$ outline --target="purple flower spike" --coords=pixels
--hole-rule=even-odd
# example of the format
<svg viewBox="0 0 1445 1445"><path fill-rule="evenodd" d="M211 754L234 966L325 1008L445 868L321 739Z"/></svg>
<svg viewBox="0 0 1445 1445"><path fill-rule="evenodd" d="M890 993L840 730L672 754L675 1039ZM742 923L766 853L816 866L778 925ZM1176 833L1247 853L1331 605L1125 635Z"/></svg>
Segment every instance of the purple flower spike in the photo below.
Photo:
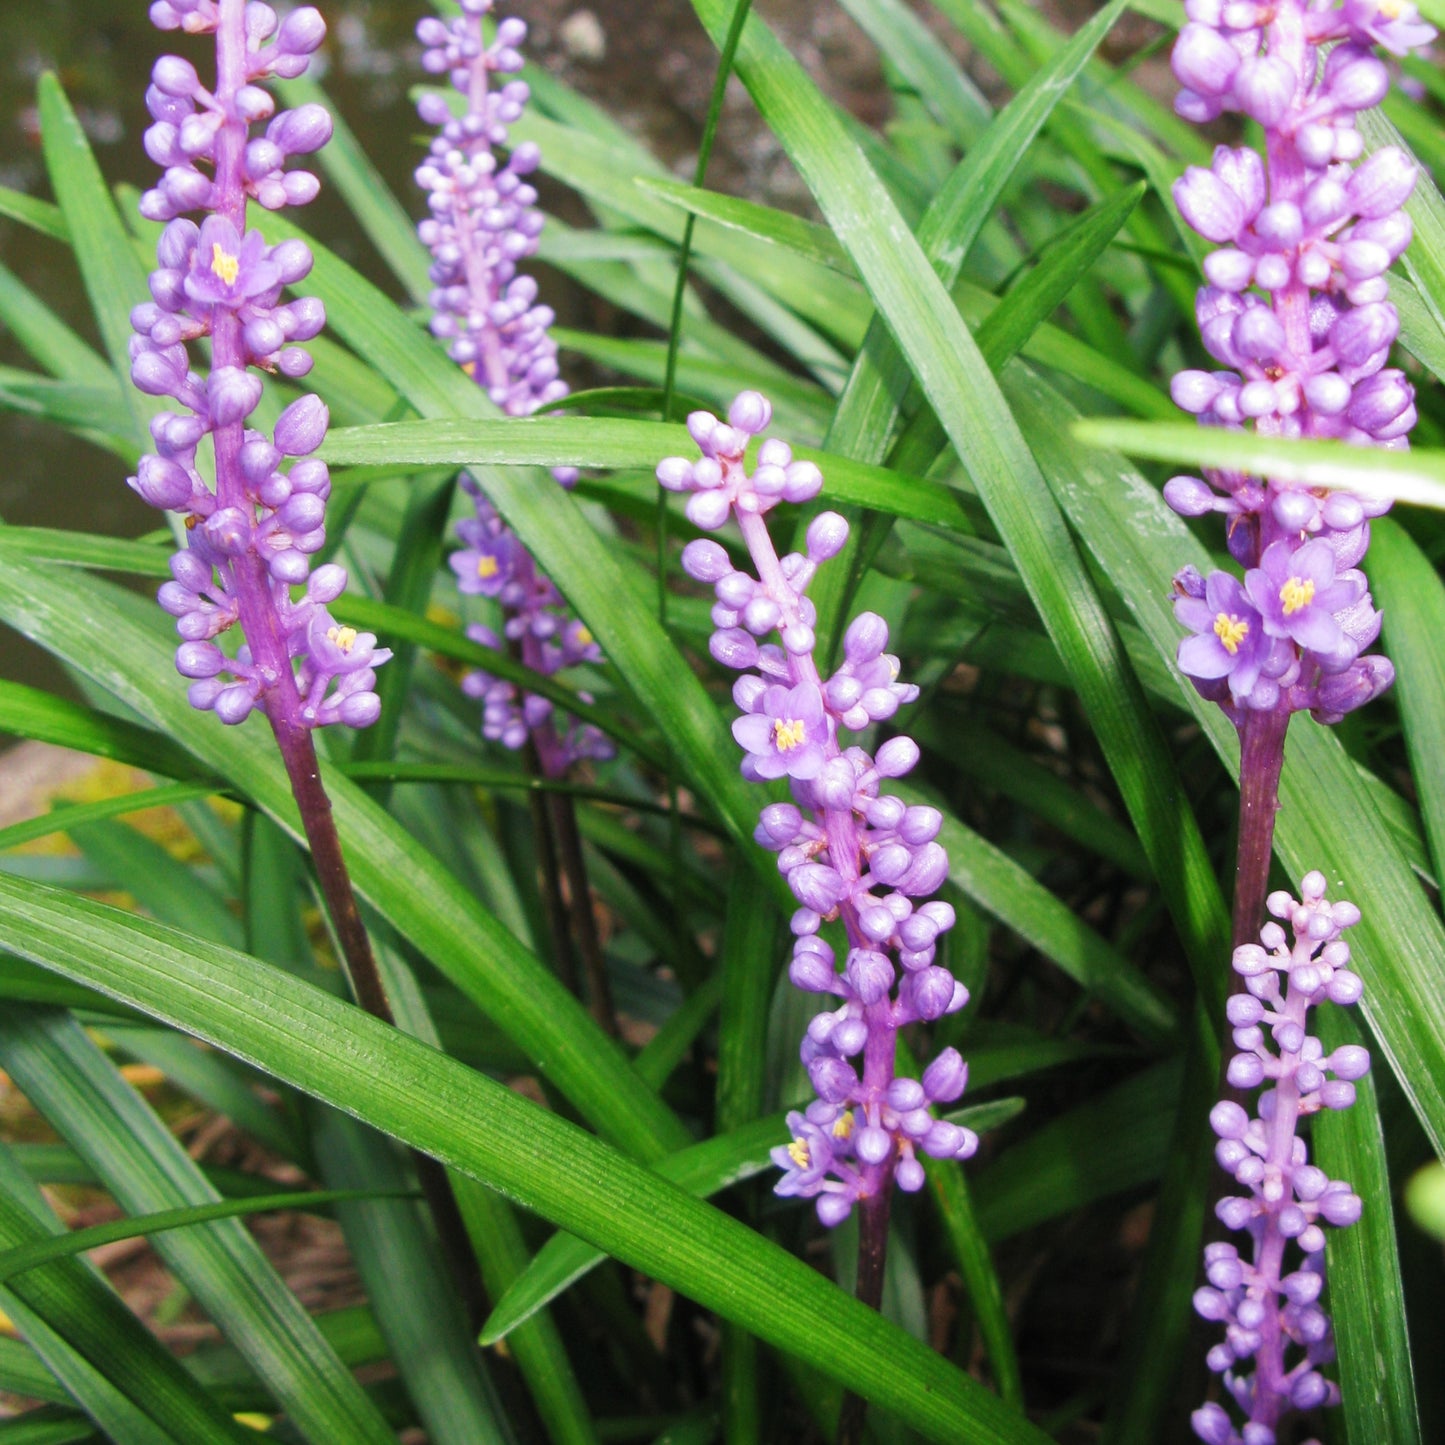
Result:
<svg viewBox="0 0 1445 1445"><path fill-rule="evenodd" d="M1229 1079L1238 1087L1251 1089L1267 1078L1273 1086L1259 1101L1257 1118L1233 1101L1220 1102L1211 1113L1218 1163L1248 1194L1223 1197L1215 1210L1226 1227L1251 1237L1248 1258L1232 1243L1210 1243L1204 1253L1206 1285L1195 1292L1195 1309L1205 1319L1225 1325L1225 1339L1209 1352L1208 1361L1247 1420L1237 1431L1225 1407L1214 1402L1195 1411L1191 1421L1200 1440L1226 1445L1274 1439L1276 1429L1291 1414L1339 1402L1338 1389L1319 1372L1335 1356L1329 1321L1317 1303L1323 1285L1325 1226L1344 1227L1359 1218L1361 1203L1352 1190L1309 1163L1305 1141L1297 1133L1298 1120L1324 1108L1347 1108L1354 1098L1353 1082L1370 1067L1367 1050L1348 1044L1326 1056L1319 1039L1307 1033L1309 1010L1328 1000L1347 1005L1358 1000L1362 990L1341 934L1361 917L1354 904L1327 902L1323 875L1313 871L1303 879L1299 901L1284 892L1269 895L1268 909L1294 932L1291 946L1278 923L1266 924L1259 943L1237 948L1233 963L1247 990L1231 997L1227 1010L1237 1051L1229 1065Z"/></svg>
<svg viewBox="0 0 1445 1445"><path fill-rule="evenodd" d="M1388 75L1373 46L1403 54L1435 36L1407 0L1276 0L1192 0L1172 57L1175 73L1187 88L1176 106L1188 118L1207 122L1227 110L1248 114L1266 130L1267 160L1247 149L1217 148L1208 169L1190 166L1173 190L1185 221L1221 248L1206 258L1197 311L1204 347L1224 369L1181 372L1172 383L1174 401L1203 424L1275 435L1401 446L1416 419L1413 388L1402 373L1385 366L1400 323L1388 296L1387 273L1409 243L1411 226L1404 211L1417 171L1400 148L1387 147L1354 168L1363 151L1355 117L1383 97ZM1212 602L1199 594L1178 600L1175 613L1194 634L1180 646L1180 667L1242 727L1249 713L1308 711L1329 721L1378 694L1392 673L1382 658L1358 656L1377 631L1363 576L1353 571L1369 543L1365 518L1382 510L1338 491L1328 496L1267 478L1212 471L1169 481L1164 498L1183 516L1225 513L1229 551L1247 570L1243 610L1234 584L1226 607L1224 580L1211 578Z"/></svg>
<svg viewBox="0 0 1445 1445"><path fill-rule="evenodd" d="M159 185L142 199L141 212L165 225L150 281L152 299L132 311L132 378L141 392L173 398L185 410L160 414L151 427L158 451L142 457L130 485L149 503L185 516L189 546L171 561L175 580L161 588L158 600L178 621L177 669L191 680L190 700L232 726L259 710L282 737L332 722L364 726L379 714L373 670L390 656L371 636L335 626L324 609L345 587L345 572L332 566L309 578L309 557L322 547L329 476L323 463L306 459L325 437L329 417L319 397L307 396L285 408L272 439L246 425L264 394L257 369L299 378L312 364L302 345L325 325L321 302L305 298L282 301L282 288L304 278L313 260L299 240L268 247L260 231L245 229L248 198L265 205L299 203L315 193L314 177L283 169L290 155L317 149L330 135L331 121L319 105L274 115L274 103L258 82L272 75L299 76L325 33L315 9L298 10L278 29L275 14L265 5L165 0L151 8L158 27L216 34L218 84L207 92L190 61L165 56L155 65L146 103L155 122L146 133L147 152L166 169ZM188 343L210 339L212 368L208 379L192 369ZM214 459L214 491L197 467L197 449L208 434ZM232 657L210 642L238 623L245 640ZM252 123L270 119L265 138L251 137ZM199 226L181 212L209 209Z"/></svg>
<svg viewBox="0 0 1445 1445"><path fill-rule="evenodd" d="M837 730L871 727L917 696L916 686L899 682L899 660L887 653L888 627L876 614L861 613L845 631L842 666L824 683L813 654L815 612L805 593L820 564L841 550L848 531L842 518L823 512L807 529L807 553L777 557L763 516L780 501L808 499L822 487L821 473L775 438L761 441L750 473L745 453L771 420L771 405L757 393L743 393L730 408L727 423L704 411L687 419L702 459L666 458L656 469L661 485L709 504L696 522L710 530L734 519L743 534L757 575L735 569L725 548L710 540L693 540L683 552L688 574L715 588L713 657L744 672L733 688L742 712L732 734L745 751L743 775L760 780L790 778L795 802L766 805L754 837L774 854L800 907L791 920L796 941L788 975L797 988L837 1005L812 1019L800 1053L818 1097L803 1114L788 1115L793 1142L771 1152L783 1172L777 1194L813 1198L820 1221L831 1228L864 1204L864 1219L885 1225L889 1185L915 1192L926 1180L920 1154L939 1160L968 1159L979 1144L973 1132L934 1117L932 1105L956 1101L966 1086L967 1067L955 1050L945 1049L918 1080L894 1076L897 1029L953 1013L967 1004L968 991L936 962L936 941L955 921L952 907L926 898L947 878L948 856L936 841L943 815L880 791L885 780L907 774L920 759L917 744L903 735L888 738L872 757L860 747L841 748ZM817 934L824 920L841 919L849 941L845 967L837 972L833 950ZM782 646L757 642L775 630Z"/></svg>
<svg viewBox="0 0 1445 1445"><path fill-rule="evenodd" d="M1220 147L1208 170L1191 166L1173 190L1184 221L1221 248L1206 258L1196 309L1203 347L1222 369L1180 372L1171 386L1175 402L1205 425L1289 438L1337 438L1356 445L1402 448L1417 416L1412 386L1387 360L1400 328L1386 278L1412 238L1406 204L1417 176L1404 152L1389 146L1365 161L1357 114L1384 99L1390 75L1375 46L1401 56L1436 38L1409 0L1189 0L1171 63L1185 90L1175 99L1178 114L1200 123L1237 111L1264 128L1264 156ZM1293 949L1276 923L1235 951L1234 968L1246 986L1228 1004L1236 1049L1226 1079L1240 1091L1271 1082L1254 1119L1232 1101L1212 1112L1219 1161L1249 1193L1221 1200L1218 1218L1254 1241L1248 1260L1232 1244L1210 1244L1195 1308L1226 1331L1207 1358L1247 1421L1238 1428L1225 1405L1211 1402L1193 1413L1194 1432L1209 1445L1274 1445L1290 1416L1338 1401L1338 1391L1317 1368L1332 1357L1329 1323L1319 1306L1325 1225L1344 1226L1360 1213L1354 1194L1310 1166L1295 1126L1302 1114L1349 1105L1364 1053L1327 1057L1306 1031L1306 1010L1325 998L1351 1004L1361 992L1339 933L1359 918L1352 905L1326 905L1321 875L1304 879L1300 902L1275 894L1267 906L1295 928ZM1279 479L1208 469L1168 481L1164 499L1183 516L1226 515L1228 551L1246 569L1243 581L1186 567L1176 578L1175 616L1190 631L1177 652L1181 670L1233 720L1241 736L1241 806L1235 905L1236 930L1250 934L1267 885L1280 771L1290 716L1306 709L1319 723L1334 723L1387 688L1395 675L1387 659L1364 653L1381 631L1360 564L1380 505L1338 490L1323 494ZM1282 1257L1297 1248L1298 1266L1285 1273Z"/></svg>
<svg viewBox="0 0 1445 1445"><path fill-rule="evenodd" d="M538 285L518 264L536 252L543 225L535 187L527 180L541 159L532 143L515 146L505 162L497 156L530 96L526 82L505 78L521 68L526 26L517 19L503 19L488 46L482 20L494 10L493 0L469 0L450 22L431 16L417 23L426 71L448 77L461 102L454 107L441 92L427 92L417 104L422 121L440 129L415 177L427 194L430 214L417 231L432 255L431 330L497 407L510 416L525 416L568 395L551 333L552 309L538 302ZM449 558L462 594L495 599L502 608L505 635L531 669L548 675L581 662L601 661L600 649L469 475L461 483L473 500L476 514L457 527L465 547ZM533 742L543 774L560 778L577 759L610 757L612 748L595 728L560 723L549 702L475 671L463 678L463 690L484 701L482 736L515 750ZM578 473L560 467L552 475L570 488Z"/></svg>

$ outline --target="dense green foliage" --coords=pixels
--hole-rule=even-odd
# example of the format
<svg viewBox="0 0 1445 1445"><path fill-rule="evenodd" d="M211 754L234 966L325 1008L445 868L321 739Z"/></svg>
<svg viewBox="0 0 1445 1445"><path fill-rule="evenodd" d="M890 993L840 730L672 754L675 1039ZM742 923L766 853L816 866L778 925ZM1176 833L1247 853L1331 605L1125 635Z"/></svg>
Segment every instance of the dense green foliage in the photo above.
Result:
<svg viewBox="0 0 1445 1445"><path fill-rule="evenodd" d="M837 110L757 15L748 17L731 63L817 203L814 221L685 185L594 106L541 73L514 139L539 142L545 173L591 208L593 228L548 232L544 260L639 322L630 338L561 333L563 358L609 381L556 416L503 420L422 326L426 260L400 200L383 191L342 124L321 165L395 275L384 292L320 246L307 286L329 313L310 379L338 423L322 451L337 478L328 545L353 572L338 613L399 651L376 739L323 738L324 780L401 1027L393 1031L350 1004L317 912L294 803L263 722L231 730L187 706L167 617L126 581L163 579L171 541L0 526L0 618L65 663L82 703L0 680L0 733L60 743L144 770L155 785L0 830L0 1064L65 1146L0 1145L0 1305L25 1342L0 1338L0 1389L49 1403L0 1429L0 1440L236 1441L235 1412L260 1412L282 1440L383 1441L415 1423L438 1445L499 1440L757 1442L828 1427L844 1387L870 1398L878 1440L1156 1442L1181 1438L1205 1384L1189 1310L1214 1174L1207 1117L1218 1073L1237 755L1232 727L1175 672L1170 577L1219 542L1163 505L1163 464L1244 464L1437 504L1445 492L1445 207L1427 174L1445 162L1438 100L1386 103L1423 167L1398 295L1422 419L1410 458L1201 433L1172 410L1167 375L1202 356L1192 317L1198 241L1179 224L1167 188L1207 144L1096 49L1126 6L1114 0L1071 41L1017 0L936 0L938 8L1013 95L996 109L903 0L842 0L883 52L898 124L875 134ZM882 1318L851 1299L846 1228L827 1251L809 1209L773 1199L768 1152L807 1087L795 1050L809 1011L783 978L788 890L751 835L764 791L740 777L726 677L707 655L708 604L675 563L692 530L677 509L659 546L653 465L690 444L660 409L676 248L690 216L692 281L677 338L676 390L719 411L744 387L772 397L777 433L818 464L855 540L816 585L823 653L861 605L883 614L922 697L906 717L925 754L913 785L944 811L956 927L947 960L975 1001L933 1032L972 1061L963 1117L987 1139L968 1166L930 1164L930 1188L899 1211ZM1445 1431L1442 1385L1410 1364L1445 1324L1435 1246L1394 1205L1418 1166L1445 1147L1445 941L1435 880L1445 860L1443 532L1434 513L1409 506L1378 526L1370 574L1400 681L1392 696L1329 732L1301 718L1291 731L1276 851L1282 881L1317 867L1365 912L1353 938L1376 1067L1355 1109L1318 1122L1313 1148L1367 1203L1328 1263L1345 1399L1332 1439L1407 1444ZM0 317L35 365L0 373L0 405L46 417L114 454L93 485L117 488L146 440L147 401L129 385L126 345L156 231L107 190L58 81L41 79L39 108L54 205L0 190L0 213L45 234L92 301L104 356L5 278ZM608 732L619 756L557 792L576 814L625 1035L612 1039L561 980L538 874L537 787L518 756L482 744L457 664L512 677ZM446 569L416 573L452 537L431 496L465 464L603 646L607 664L546 679L465 639L470 612ZM346 1232L370 1305L312 1318L234 1216L295 1203L269 1180L201 1170L117 1068L141 1059L315 1183ZM97 1184L127 1216L103 1237L143 1232L228 1344L175 1361L80 1257L94 1232L66 1241L36 1182ZM446 1165L485 1285L489 1317L470 1320L397 1139ZM182 860L123 821L157 804L174 809L198 845ZM56 864L21 847L64 832L80 855ZM719 46L735 0L693 0ZM399 1379L360 1385L354 1367L387 1358ZM289 220L253 213L270 242L298 232ZM585 468L570 496L539 468ZM272 419L296 388L273 380L263 410Z"/></svg>

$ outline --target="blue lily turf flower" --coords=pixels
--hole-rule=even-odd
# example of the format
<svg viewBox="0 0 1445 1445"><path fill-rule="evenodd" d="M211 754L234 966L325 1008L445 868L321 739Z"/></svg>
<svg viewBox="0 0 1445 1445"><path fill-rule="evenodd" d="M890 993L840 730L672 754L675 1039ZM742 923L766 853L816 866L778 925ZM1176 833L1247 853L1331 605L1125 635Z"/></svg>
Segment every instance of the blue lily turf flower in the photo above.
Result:
<svg viewBox="0 0 1445 1445"><path fill-rule="evenodd" d="M1335 553L1325 540L1311 541L1297 548L1282 540L1271 545L1264 553L1260 567L1246 573L1245 590L1261 616L1265 630L1273 636L1291 639L1300 647L1329 658L1337 655L1348 641L1334 614L1355 606L1365 593L1364 574L1351 570L1337 578Z"/></svg>
<svg viewBox="0 0 1445 1445"><path fill-rule="evenodd" d="M145 147L165 172L139 205L145 218L163 223L149 300L132 310L131 374L142 393L173 398L184 410L160 412L150 426L156 450L142 457L130 485L147 503L185 516L188 545L171 559L173 578L157 594L182 639L175 658L193 705L234 726L259 710L282 738L333 722L365 727L380 715L374 672L391 654L335 620L327 608L346 588L346 572L330 563L311 573L309 560L325 544L326 465L312 456L325 437L329 414L318 396L306 395L283 410L270 437L247 424L263 397L260 370L299 380L313 364L304 346L325 326L324 308L316 298L283 299L283 290L304 279L314 261L307 245L294 239L268 247L259 231L244 229L249 201L270 209L310 201L320 187L312 172L282 169L292 157L318 151L332 134L329 113L314 103L279 113L258 81L303 74L326 32L320 13L306 6L279 20L269 7L228 0L158 0L150 14L159 28L216 34L217 82L209 90L189 61L171 55L157 60L146 99L152 120ZM210 340L210 376L192 370L188 344ZM212 640L238 625L246 641L228 655ZM214 486L197 459L206 440L214 460ZM207 211L200 225L185 216Z"/></svg>
<svg viewBox="0 0 1445 1445"><path fill-rule="evenodd" d="M538 249L544 221L531 180L542 159L535 143L515 144L504 161L498 154L529 99L529 85L517 77L528 27L519 18L502 19L488 44L482 25L495 0L462 0L459 14L446 21L430 15L417 24L424 69L448 80L460 99L458 115L445 94L430 90L417 102L420 119L439 130L415 176L428 195L429 215L417 229L432 254L431 329L454 359L507 415L521 417L568 396L568 386L559 374L551 308L538 302L537 282L518 267ZM601 661L601 652L517 537L508 529L474 479L464 473L461 486L472 499L475 515L457 525L464 547L448 559L463 594L495 599L503 612L501 631L527 666L546 675L583 661ZM484 701L482 736L516 750L531 741L543 774L560 778L578 759L611 757L611 744L594 726L561 725L550 702L478 670L463 678L463 691ZM468 634L488 646L502 645L494 630L478 622ZM575 468L556 468L552 476L566 488L576 481Z"/></svg>
<svg viewBox="0 0 1445 1445"><path fill-rule="evenodd" d="M919 1156L966 1160L979 1144L973 1132L934 1117L933 1105L960 1097L968 1072L954 1049L942 1051L918 1081L895 1075L897 1030L956 1012L968 1003L968 990L936 961L938 938L956 922L951 906L928 898L947 877L948 857L936 840L943 821L938 809L907 804L882 789L887 779L905 776L919 761L919 747L905 735L888 738L873 753L840 744L839 732L866 729L917 695L916 687L900 683L883 618L864 612L846 629L843 664L825 681L814 657L816 612L804 592L820 566L843 549L849 530L844 518L825 511L807 526L806 552L777 556L764 517L778 503L808 501L822 489L822 473L775 437L761 441L751 472L745 454L771 421L771 405L758 393L742 393L723 420L701 411L687 421L702 458L667 457L656 470L664 488L690 493L687 516L706 532L737 522L755 570L738 569L719 542L698 537L683 550L684 569L714 589L712 656L740 673L732 693L743 714L732 725L749 779L790 779L793 800L763 807L754 837L775 854L799 907L790 920L795 939L789 973L794 986L835 1001L809 1024L799 1052L817 1096L805 1113L788 1116L793 1142L772 1152L784 1174L775 1192L813 1198L820 1221L831 1228L858 1207L879 1248L885 1238L890 1184L915 1192L925 1181ZM842 970L820 930L827 920L841 920L850 946Z"/></svg>
<svg viewBox="0 0 1445 1445"><path fill-rule="evenodd" d="M1179 643L1178 660L1181 670L1191 677L1208 681L1225 678L1235 699L1248 700L1266 667L1282 653L1287 666L1289 653L1267 631L1263 619L1237 578L1218 570L1205 579L1203 597L1181 594L1174 603L1175 616L1195 634Z"/></svg>

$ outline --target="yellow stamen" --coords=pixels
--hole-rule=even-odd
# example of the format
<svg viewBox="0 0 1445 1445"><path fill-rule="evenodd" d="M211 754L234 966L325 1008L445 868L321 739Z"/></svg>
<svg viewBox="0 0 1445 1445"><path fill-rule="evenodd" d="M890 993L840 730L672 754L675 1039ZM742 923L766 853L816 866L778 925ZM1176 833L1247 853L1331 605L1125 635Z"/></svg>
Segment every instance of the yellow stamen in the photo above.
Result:
<svg viewBox="0 0 1445 1445"><path fill-rule="evenodd" d="M487 554L481 554L477 564L477 574L479 578L489 579L498 574L499 566L495 558Z"/></svg>
<svg viewBox="0 0 1445 1445"><path fill-rule="evenodd" d="M579 626L575 635L577 645L584 647L592 645L595 640L594 636L586 626Z"/></svg>
<svg viewBox="0 0 1445 1445"><path fill-rule="evenodd" d="M810 1153L807 1141L800 1137L795 1137L789 1146L787 1151L790 1157L801 1170L810 1167Z"/></svg>
<svg viewBox="0 0 1445 1445"><path fill-rule="evenodd" d="M213 251L210 270L227 285L235 285L240 269L239 257L227 253L219 243L213 243Z"/></svg>
<svg viewBox="0 0 1445 1445"><path fill-rule="evenodd" d="M842 1140L849 1139L854 1131L855 1124L854 1117L851 1111L845 1111L834 1123L832 1127L832 1133L835 1138Z"/></svg>
<svg viewBox="0 0 1445 1445"><path fill-rule="evenodd" d="M1290 577L1280 589L1279 595L1286 617L1306 607L1312 602L1316 590L1313 580Z"/></svg>
<svg viewBox="0 0 1445 1445"><path fill-rule="evenodd" d="M1401 0L1380 0L1378 8L1379 14L1387 20L1392 21L1399 19L1403 8Z"/></svg>
<svg viewBox="0 0 1445 1445"><path fill-rule="evenodd" d="M357 640L358 634L356 630L348 626L333 626L327 630L327 638L343 652L349 654Z"/></svg>
<svg viewBox="0 0 1445 1445"><path fill-rule="evenodd" d="M787 752L803 744L806 736L806 725L801 719L776 719L774 725L775 744L779 751Z"/></svg>
<svg viewBox="0 0 1445 1445"><path fill-rule="evenodd" d="M1250 630L1249 623L1236 615L1219 612L1214 621L1213 630L1228 653L1232 656L1236 654L1241 643Z"/></svg>

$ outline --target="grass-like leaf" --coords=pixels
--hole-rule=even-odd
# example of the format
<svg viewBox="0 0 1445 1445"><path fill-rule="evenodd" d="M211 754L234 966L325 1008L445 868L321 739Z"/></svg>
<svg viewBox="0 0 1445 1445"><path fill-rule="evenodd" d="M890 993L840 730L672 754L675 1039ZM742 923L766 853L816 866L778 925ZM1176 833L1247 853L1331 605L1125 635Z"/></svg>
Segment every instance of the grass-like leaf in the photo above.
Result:
<svg viewBox="0 0 1445 1445"><path fill-rule="evenodd" d="M122 762L163 776L184 779L209 777L209 771L181 748L156 731L90 709L23 684L0 680L0 731L17 737L42 741Z"/></svg>
<svg viewBox="0 0 1445 1445"><path fill-rule="evenodd" d="M313 1093L498 1189L616 1257L670 1284L890 1410L931 1439L949 1443L962 1437L983 1445L1041 1445L1046 1437L952 1365L831 1285L809 1267L556 1116L354 1008L249 958L43 885L0 876L0 945L115 996L243 1057L284 1082Z"/></svg>
<svg viewBox="0 0 1445 1445"><path fill-rule="evenodd" d="M75 1020L57 1011L12 1008L0 1024L0 1061L31 1102L93 1167L121 1206L134 1215L222 1202L183 1147ZM341 1438L382 1443L393 1439L380 1415L313 1326L310 1317L280 1279L251 1235L236 1220L223 1218L193 1229L156 1236L156 1249L236 1347L246 1357L310 1440L319 1443Z"/></svg>
<svg viewBox="0 0 1445 1445"><path fill-rule="evenodd" d="M1416 1445L1422 1440L1392 1203L1392 1193L1374 1080L1368 1075L1356 1083L1356 1104L1346 1112L1325 1111L1312 1128L1316 1161L1333 1179L1344 1179L1367 1202L1360 1220L1348 1229L1327 1231L1329 1299L1338 1351L1343 1411L1350 1439L1381 1438L1404 1445ZM1362 1029L1343 1009L1324 1009L1318 1020L1319 1035L1327 1053L1342 1045L1363 1043Z"/></svg>
<svg viewBox="0 0 1445 1445"><path fill-rule="evenodd" d="M361 790L333 775L327 782L357 891L504 1028L597 1125L645 1157L660 1155L682 1132L672 1115L633 1072L619 1048L605 1037L571 994L480 905L470 892ZM8 565L0 571L0 615L86 673L159 727L186 741L188 749L297 837L302 836L295 805L270 739L259 729L222 731L211 717L194 713L179 690L156 686L171 670L169 645L130 614L147 605L90 578L53 576L40 564L6 553ZM102 651L94 646L91 618L105 618L109 645Z"/></svg>
<svg viewBox="0 0 1445 1445"><path fill-rule="evenodd" d="M503 464L560 465L614 469L645 468L650 471L666 455L684 453L693 445L684 427L659 422L596 418L550 418L543 420L502 420L388 424L333 431L320 454L336 464L413 466L447 464L492 467ZM829 501L853 502L898 516L969 533L975 532L976 504L939 483L799 445L794 454L817 463L824 472Z"/></svg>
<svg viewBox="0 0 1445 1445"><path fill-rule="evenodd" d="M17 1323L49 1369L116 1445L184 1445L188 1441L235 1445L244 1437L228 1415L136 1319L88 1261L65 1257L16 1280L11 1288L0 1290L0 1305ZM63 1236L63 1229L36 1188L19 1170L8 1150L0 1145L0 1247L20 1248Z"/></svg>
<svg viewBox="0 0 1445 1445"><path fill-rule="evenodd" d="M146 422L160 404L129 386L128 344L132 334L129 318L131 308L149 294L146 277L99 170L83 130L55 75L47 73L40 78L38 95L43 147L48 171L110 361L131 410L138 434L143 435Z"/></svg>
<svg viewBox="0 0 1445 1445"><path fill-rule="evenodd" d="M1402 734L1409 753L1417 798L1437 878L1445 864L1445 782L1440 775L1440 760L1445 754L1445 661L1437 642L1445 633L1445 588L1432 565L1404 528L1392 519L1380 519L1371 524L1370 581L1384 618L1385 638L1396 672L1395 696L1404 724Z"/></svg>
<svg viewBox="0 0 1445 1445"><path fill-rule="evenodd" d="M1077 422L1073 435L1085 445L1116 450L1139 458L1181 464L1192 468L1211 467L1246 472L1304 486L1345 489L1369 498L1445 508L1445 456L1434 450L1390 451L1368 450L1337 441L1300 441L1182 423L1091 420Z"/></svg>
<svg viewBox="0 0 1445 1445"><path fill-rule="evenodd" d="M18 1275L52 1261L72 1257L107 1244L131 1238L146 1237L207 1222L275 1211L318 1211L342 1201L377 1198L375 1189L347 1190L313 1190L248 1197L133 1216L71 1231L0 1251L0 1282L8 1282Z"/></svg>

